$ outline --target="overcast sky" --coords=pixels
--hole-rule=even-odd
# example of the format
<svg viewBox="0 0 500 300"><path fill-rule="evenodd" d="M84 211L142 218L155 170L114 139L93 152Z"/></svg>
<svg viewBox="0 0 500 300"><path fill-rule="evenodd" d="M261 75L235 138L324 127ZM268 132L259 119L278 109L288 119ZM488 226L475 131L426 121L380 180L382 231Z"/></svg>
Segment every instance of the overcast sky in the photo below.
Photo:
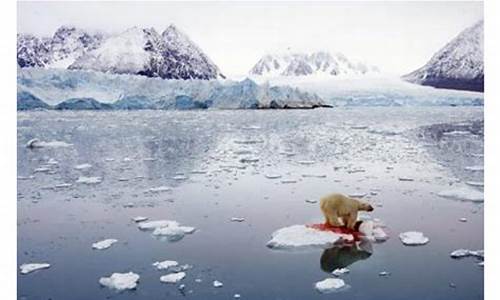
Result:
<svg viewBox="0 0 500 300"><path fill-rule="evenodd" d="M277 52L325 50L344 53L348 57L379 66L385 72L403 74L412 71L425 63L434 53L462 30L483 18L483 2L323 2L317 3L295 2L276 2L272 3L256 2L227 3L223 2L210 3L160 2L18 2L18 32L49 36L61 25L73 25L87 29L115 33L122 31L132 26L153 27L160 32L172 22L194 40L218 66L224 74L233 75L246 74L262 55Z"/></svg>

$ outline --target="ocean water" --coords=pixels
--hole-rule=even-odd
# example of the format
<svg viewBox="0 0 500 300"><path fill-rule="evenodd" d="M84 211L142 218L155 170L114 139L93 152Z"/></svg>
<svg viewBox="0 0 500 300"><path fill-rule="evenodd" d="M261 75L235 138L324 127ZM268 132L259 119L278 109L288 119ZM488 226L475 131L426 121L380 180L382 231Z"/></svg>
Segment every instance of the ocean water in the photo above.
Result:
<svg viewBox="0 0 500 300"><path fill-rule="evenodd" d="M124 111L114 112L54 111L18 112L18 263L49 262L51 268L24 275L18 274L18 298L23 299L232 299L235 293L245 299L483 299L483 271L476 258L451 259L449 253L456 249L483 249L483 204L438 197L438 192L466 187L480 191L482 187L470 186L465 182L483 182L483 172L466 169L483 165L483 107L369 107L282 111L245 110L237 111ZM390 238L387 242L370 245L370 252L354 248L313 249L296 251L273 250L265 246L274 230L291 225L323 222L318 203L307 203L331 192L368 194L363 198L375 204L375 210L370 215L383 221ZM164 240L138 229L132 218L137 216L173 220L198 229L177 242ZM133 271L141 276L136 290L119 292L100 286L97 280L112 273ZM158 279L167 272L156 270L151 263L168 259L191 265L186 277L179 284L164 284ZM332 276L329 272L338 267L348 267L350 272L342 276L350 288L325 296L314 289L314 283ZM431 240L426 246L405 247L398 238L399 233L411 230L421 231ZM28 149L25 145L32 137L44 141L64 141L71 146ZM92 242L113 237L119 241L107 250L92 250ZM101 177L102 182L90 185L75 182L80 176ZM150 193L148 189L168 185L172 191ZM223 281L223 288L212 287L213 280ZM245 222L230 222L231 217L244 217ZM74 167L86 163L92 166L80 171ZM390 272L390 276L378 276L384 271ZM265 175L281 175L271 180ZM54 187L69 182L69 187Z"/></svg>

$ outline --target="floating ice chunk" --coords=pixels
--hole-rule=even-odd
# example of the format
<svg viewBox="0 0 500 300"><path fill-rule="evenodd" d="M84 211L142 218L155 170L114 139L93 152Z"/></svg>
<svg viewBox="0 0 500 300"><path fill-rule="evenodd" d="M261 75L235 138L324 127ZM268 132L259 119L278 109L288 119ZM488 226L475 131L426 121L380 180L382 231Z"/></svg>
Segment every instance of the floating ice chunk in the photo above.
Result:
<svg viewBox="0 0 500 300"><path fill-rule="evenodd" d="M310 165L315 164L315 161L311 160L302 160L298 161L299 164L306 165Z"/></svg>
<svg viewBox="0 0 500 300"><path fill-rule="evenodd" d="M260 161L258 157L243 157L245 158L241 158L240 161L242 163L252 163Z"/></svg>
<svg viewBox="0 0 500 300"><path fill-rule="evenodd" d="M463 131L457 130L455 131L443 132L443 135L446 136L460 136L469 135L472 133L468 131Z"/></svg>
<svg viewBox="0 0 500 300"><path fill-rule="evenodd" d="M323 231L307 227L304 225L294 225L280 229L272 233L272 239L267 243L267 247L274 249L291 249L312 248L316 247L323 248L331 247L335 244L344 240L350 241L354 240L352 235L339 234L328 231Z"/></svg>
<svg viewBox="0 0 500 300"><path fill-rule="evenodd" d="M154 264L151 264L159 270L166 270L172 267L178 266L178 262L176 261L170 260L166 260L164 261L152 263Z"/></svg>
<svg viewBox="0 0 500 300"><path fill-rule="evenodd" d="M106 163L107 162L111 162L115 160L114 158L105 158Z"/></svg>
<svg viewBox="0 0 500 300"><path fill-rule="evenodd" d="M125 159L124 157L122 161L125 162L129 162L133 161L133 159L128 157L125 157Z"/></svg>
<svg viewBox="0 0 500 300"><path fill-rule="evenodd" d="M352 192L354 193L349 193L348 195L349 197L358 198L362 198L366 196L367 194L368 193L356 192Z"/></svg>
<svg viewBox="0 0 500 300"><path fill-rule="evenodd" d="M305 202L313 204L317 203L319 201L312 199L306 199Z"/></svg>
<svg viewBox="0 0 500 300"><path fill-rule="evenodd" d="M483 267L484 267L484 261L481 262L480 263L479 261L478 266Z"/></svg>
<svg viewBox="0 0 500 300"><path fill-rule="evenodd" d="M388 240L389 237L383 229L379 227L375 227L373 230L373 236L376 242L382 242Z"/></svg>
<svg viewBox="0 0 500 300"><path fill-rule="evenodd" d="M366 129L369 127L366 125L353 125L349 127L352 129Z"/></svg>
<svg viewBox="0 0 500 300"><path fill-rule="evenodd" d="M405 232L400 234L399 236L403 244L409 246L425 245L430 241L427 237L426 238L422 232L412 231L408 231L410 232Z"/></svg>
<svg viewBox="0 0 500 300"><path fill-rule="evenodd" d="M339 269L335 269L332 273L332 275L333 275L337 277L341 276L342 275L350 272L351 271L347 268L337 268Z"/></svg>
<svg viewBox="0 0 500 300"><path fill-rule="evenodd" d="M472 171L484 171L484 166L469 166L465 167L465 170Z"/></svg>
<svg viewBox="0 0 500 300"><path fill-rule="evenodd" d="M147 158L143 158L143 161L156 161L156 158L148 157Z"/></svg>
<svg viewBox="0 0 500 300"><path fill-rule="evenodd" d="M27 142L26 147L31 148L54 147L52 148L65 147L69 147L74 145L61 141L49 141L51 142L39 141L41 140L34 138L36 139L32 139Z"/></svg>
<svg viewBox="0 0 500 300"><path fill-rule="evenodd" d="M277 179L282 177L281 175L277 174L266 174L265 177L269 179Z"/></svg>
<svg viewBox="0 0 500 300"><path fill-rule="evenodd" d="M464 218L460 218L459 221L462 222L467 222L467 218L463 217Z"/></svg>
<svg viewBox="0 0 500 300"><path fill-rule="evenodd" d="M46 163L48 165L56 165L58 164L58 160L57 162L54 158L50 158Z"/></svg>
<svg viewBox="0 0 500 300"><path fill-rule="evenodd" d="M119 241L115 239L106 239L92 244L92 247L93 249L102 250L106 249L110 247L115 243Z"/></svg>
<svg viewBox="0 0 500 300"><path fill-rule="evenodd" d="M155 236L160 236L165 237L170 241L177 241L182 239L186 233L183 229L183 228L175 226L171 226L167 227L163 227L157 228L151 233Z"/></svg>
<svg viewBox="0 0 500 300"><path fill-rule="evenodd" d="M477 202L483 202L484 200L484 196L483 192L473 189L465 187L461 187L463 188L459 188L452 190L448 190L442 191L438 193L438 196L446 198L450 198L459 200Z"/></svg>
<svg viewBox="0 0 500 300"><path fill-rule="evenodd" d="M215 288L219 288L223 286L223 283L217 280L215 280L213 281L213 285Z"/></svg>
<svg viewBox="0 0 500 300"><path fill-rule="evenodd" d="M129 272L127 273L114 273L109 277L103 277L98 280L100 284L109 288L115 289L120 291L128 289L135 289L137 285L137 281L138 281L140 277L137 273Z"/></svg>
<svg viewBox="0 0 500 300"><path fill-rule="evenodd" d="M51 169L46 167L38 167L40 168L36 168L34 171L34 173L46 173L50 171L51 171Z"/></svg>
<svg viewBox="0 0 500 300"><path fill-rule="evenodd" d="M136 217L135 218L134 216L133 221L137 223L142 222L148 220L148 217L138 216Z"/></svg>
<svg viewBox="0 0 500 300"><path fill-rule="evenodd" d="M325 174L302 174L302 177L307 178L325 178L328 176Z"/></svg>
<svg viewBox="0 0 500 300"><path fill-rule="evenodd" d="M245 218L239 217L233 217L229 220L231 220L231 222L244 222L245 220Z"/></svg>
<svg viewBox="0 0 500 300"><path fill-rule="evenodd" d="M92 167L92 166L93 165L86 163L78 165L77 165L73 168L79 170L83 170L88 169Z"/></svg>
<svg viewBox="0 0 500 300"><path fill-rule="evenodd" d="M187 180L188 178L187 176L181 175L177 175L173 177L171 177L175 180L181 181L183 180Z"/></svg>
<svg viewBox="0 0 500 300"><path fill-rule="evenodd" d="M22 264L20 267L21 274L27 274L38 270L45 269L50 267L50 264L46 263L30 263L26 264Z"/></svg>
<svg viewBox="0 0 500 300"><path fill-rule="evenodd" d="M265 141L261 140L235 140L234 143L239 144L253 144L262 143Z"/></svg>
<svg viewBox="0 0 500 300"><path fill-rule="evenodd" d="M78 183L89 184L97 184L101 182L102 180L102 178L100 177L90 177L80 176L76 182Z"/></svg>
<svg viewBox="0 0 500 300"><path fill-rule="evenodd" d="M381 273L380 271L378 275L382 277L386 277L391 275L391 273L386 271L382 271Z"/></svg>
<svg viewBox="0 0 500 300"><path fill-rule="evenodd" d="M484 182L472 181L468 181L465 183L471 186L480 187L484 187Z"/></svg>
<svg viewBox="0 0 500 300"><path fill-rule="evenodd" d="M138 228L142 230L153 230L157 228L173 226L178 227L179 225L179 223L175 221L167 220L158 220L154 221L142 222L138 224Z"/></svg>
<svg viewBox="0 0 500 300"><path fill-rule="evenodd" d="M453 258L460 258L464 257L473 256L479 258L484 259L484 250L478 250L460 249L456 249L458 250L455 250L449 255Z"/></svg>
<svg viewBox="0 0 500 300"><path fill-rule="evenodd" d="M241 295L239 294L234 294L233 298L238 299L242 298L241 297Z"/></svg>
<svg viewBox="0 0 500 300"><path fill-rule="evenodd" d="M62 184L57 184L53 187L58 188L67 188L72 186L72 184L68 183L60 183Z"/></svg>
<svg viewBox="0 0 500 300"><path fill-rule="evenodd" d="M154 193L158 193L162 192L171 191L172 189L171 187L165 186L160 186L158 187L154 187L149 189L148 191Z"/></svg>
<svg viewBox="0 0 500 300"><path fill-rule="evenodd" d="M316 283L315 285L315 289L321 293L329 293L338 291L343 289L347 287L344 281L344 280L337 278L328 278L323 280Z"/></svg>
<svg viewBox="0 0 500 300"><path fill-rule="evenodd" d="M298 181L294 179L284 179L280 181L282 182L280 183L287 184L295 183Z"/></svg>
<svg viewBox="0 0 500 300"><path fill-rule="evenodd" d="M204 170L193 170L189 173L194 174L205 174L208 172Z"/></svg>
<svg viewBox="0 0 500 300"><path fill-rule="evenodd" d="M409 177L399 177L399 179L398 177L399 181L414 181L414 179Z"/></svg>

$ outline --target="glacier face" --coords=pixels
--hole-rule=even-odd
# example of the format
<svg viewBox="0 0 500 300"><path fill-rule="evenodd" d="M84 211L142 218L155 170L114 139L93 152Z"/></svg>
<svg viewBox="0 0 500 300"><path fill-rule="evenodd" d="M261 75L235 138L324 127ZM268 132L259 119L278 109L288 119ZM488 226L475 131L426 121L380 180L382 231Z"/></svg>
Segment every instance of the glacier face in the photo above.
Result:
<svg viewBox="0 0 500 300"><path fill-rule="evenodd" d="M267 76L301 76L316 75L341 76L363 75L369 73L378 73L379 69L375 66L371 66L358 62L354 62L350 60L344 55L340 53L331 54L325 51L319 51L310 53L292 53L272 55L266 55L260 59L250 71L250 75Z"/></svg>
<svg viewBox="0 0 500 300"><path fill-rule="evenodd" d="M52 38L41 39L31 35L19 34L17 43L18 53L18 64L21 68L28 67L35 67L90 70L120 74L131 74L144 75L148 77L159 77L167 79L207 79L225 78L218 68L189 37L171 24L162 34L157 33L155 29L144 29L133 27L121 33L108 36L97 34L93 35L74 27L62 27L58 29Z"/></svg>
<svg viewBox="0 0 500 300"><path fill-rule="evenodd" d="M84 70L45 69L37 68L24 68L18 70L18 109L25 106L26 101L36 99L44 102L56 109L203 109L207 108L230 109L290 108L311 108L325 106L324 101L314 93L303 92L298 89L285 86L271 86L267 84L260 85L249 79L240 81L200 80L167 80L127 74L120 75Z"/></svg>
<svg viewBox="0 0 500 300"><path fill-rule="evenodd" d="M442 88L446 88L463 90L484 91L484 63L483 59L484 45L484 29L483 20L479 22L463 31L441 49L422 67L409 74L403 76L403 79L414 83Z"/></svg>

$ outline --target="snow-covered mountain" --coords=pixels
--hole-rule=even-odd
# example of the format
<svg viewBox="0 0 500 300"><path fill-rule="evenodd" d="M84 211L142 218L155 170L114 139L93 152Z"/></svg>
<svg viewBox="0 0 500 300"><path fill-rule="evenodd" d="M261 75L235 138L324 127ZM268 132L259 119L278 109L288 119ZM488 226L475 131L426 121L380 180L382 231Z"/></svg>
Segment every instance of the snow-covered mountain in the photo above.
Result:
<svg viewBox="0 0 500 300"><path fill-rule="evenodd" d="M62 27L58 29L52 38L41 39L30 35L18 35L18 64L21 68L30 67L81 69L121 74L135 74L168 79L207 79L224 78L216 65L205 55L201 49L179 30L174 25L170 25L161 35L154 29L144 29L133 27L121 33L105 37L101 35L92 35L74 27Z"/></svg>
<svg viewBox="0 0 500 300"><path fill-rule="evenodd" d="M478 91L484 91L484 63L483 59L484 39L483 20L466 29L442 48L421 68L402 77L407 81L423 85L433 86L439 88L443 88Z"/></svg>
<svg viewBox="0 0 500 300"><path fill-rule="evenodd" d="M266 55L260 59L250 71L250 75L267 76L265 77L288 76L326 75L331 76L353 76L380 72L377 67L364 64L360 62L354 62L350 60L344 55L340 53L331 54L325 51L319 51L310 53L292 53L272 55Z"/></svg>

